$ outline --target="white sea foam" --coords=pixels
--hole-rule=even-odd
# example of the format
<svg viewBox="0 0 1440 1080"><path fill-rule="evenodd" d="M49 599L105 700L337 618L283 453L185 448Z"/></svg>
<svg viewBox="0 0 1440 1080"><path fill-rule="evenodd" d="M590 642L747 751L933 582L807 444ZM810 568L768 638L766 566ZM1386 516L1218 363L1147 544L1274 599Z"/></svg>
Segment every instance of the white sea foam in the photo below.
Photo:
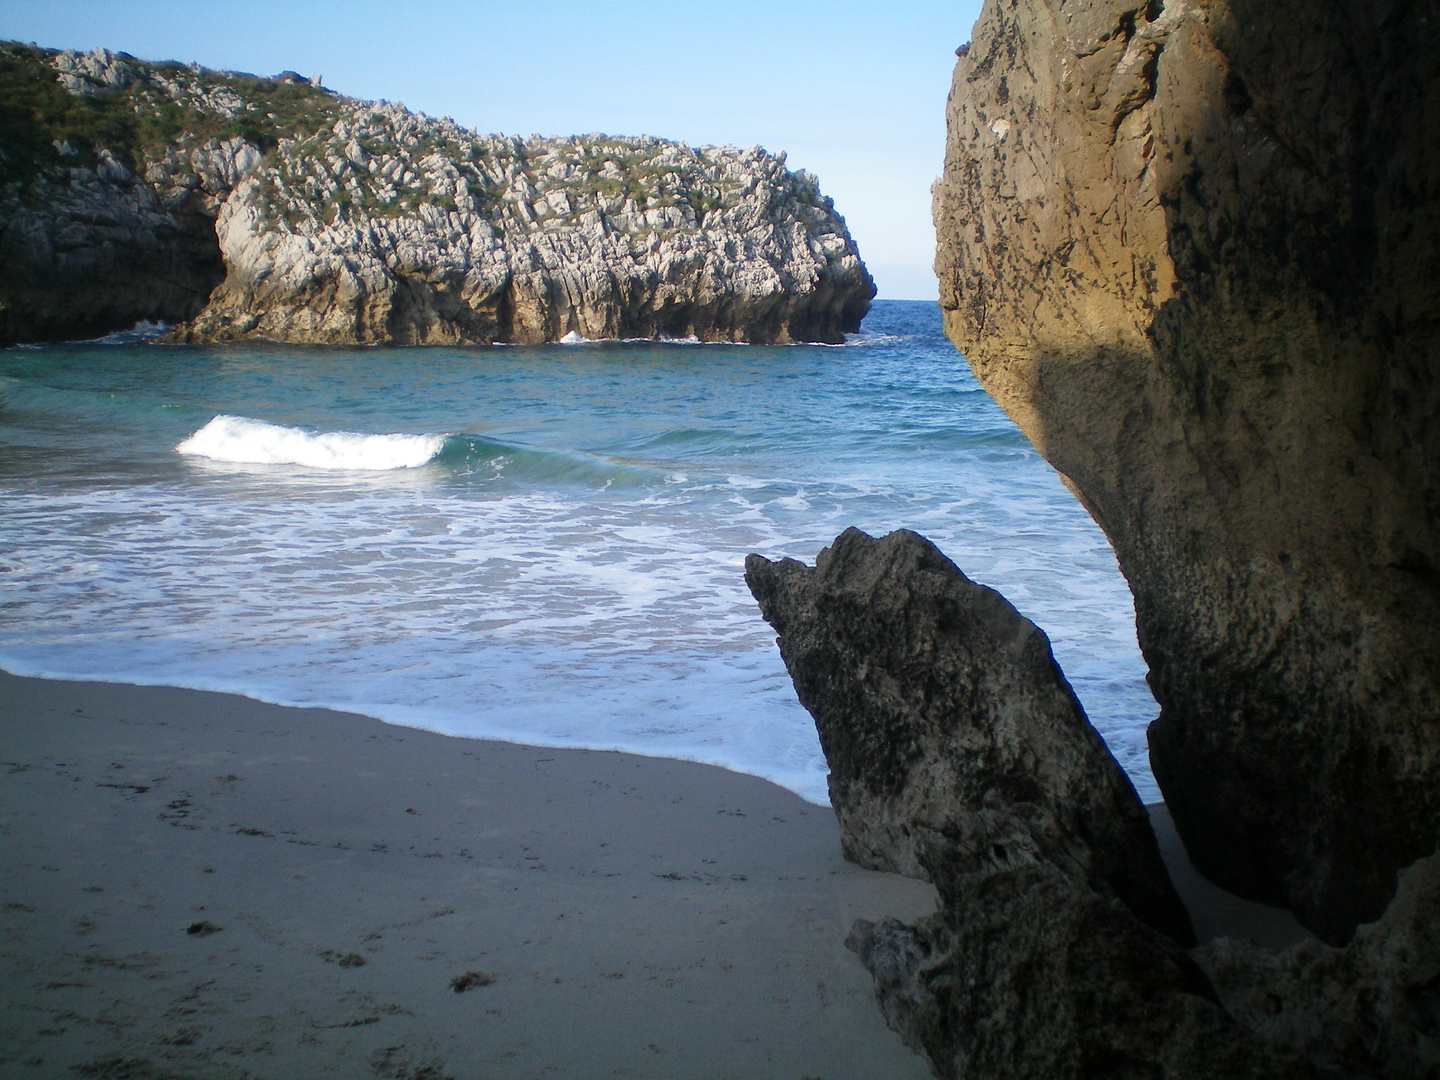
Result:
<svg viewBox="0 0 1440 1080"><path fill-rule="evenodd" d="M175 447L178 452L227 463L300 465L309 468L338 471L379 471L419 467L433 459L442 449L446 435L366 434L346 432L313 433L249 418L219 415Z"/></svg>
<svg viewBox="0 0 1440 1080"><path fill-rule="evenodd" d="M106 345L126 345L145 341L162 335L169 331L171 325L163 321L140 320L129 330L113 332L95 339L88 343Z"/></svg>

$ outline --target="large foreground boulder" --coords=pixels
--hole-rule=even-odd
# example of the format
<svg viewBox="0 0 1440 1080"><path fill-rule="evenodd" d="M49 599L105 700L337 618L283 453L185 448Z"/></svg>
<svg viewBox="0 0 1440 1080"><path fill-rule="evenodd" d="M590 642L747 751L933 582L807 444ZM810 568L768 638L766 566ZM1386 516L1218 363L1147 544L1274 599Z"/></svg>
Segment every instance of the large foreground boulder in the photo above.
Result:
<svg viewBox="0 0 1440 1080"><path fill-rule="evenodd" d="M851 527L818 555L814 566L750 555L745 577L777 639L801 703L813 714L830 771L828 782L846 856L866 867L933 879L925 853L944 851L947 867L962 858L978 867L999 860L1018 864L1046 862L1127 905L1137 917L1186 945L1192 938L1189 917L1171 885L1143 807L1054 662L1047 637L998 593L971 581L927 539L903 529L877 540Z"/></svg>
<svg viewBox="0 0 1440 1080"><path fill-rule="evenodd" d="M940 292L947 330L985 387L1072 485L1110 538L1134 593L1139 637L1162 713L1149 732L1153 769L1191 859L1206 876L1243 897L1290 907L1305 925L1335 944L1384 911L1400 869L1435 850L1440 818L1440 10L1433 0L1395 6L1363 0L987 0L970 45L960 51L949 104L946 168L935 192Z"/></svg>
<svg viewBox="0 0 1440 1080"><path fill-rule="evenodd" d="M830 788L846 854L868 866L925 875L938 886L941 910L916 924L857 922L848 942L871 971L886 1021L944 1077L1071 1080L1093 1077L1162 1077L1172 1080L1308 1076L1308 1065L1262 1045L1223 1009L1205 976L1178 944L1191 938L1189 919L1171 886L1143 809L1053 661L1046 637L996 592L970 581L926 539L903 529L878 540L850 528L810 566L749 556L746 579L773 627L800 699L814 716L830 769Z"/></svg>

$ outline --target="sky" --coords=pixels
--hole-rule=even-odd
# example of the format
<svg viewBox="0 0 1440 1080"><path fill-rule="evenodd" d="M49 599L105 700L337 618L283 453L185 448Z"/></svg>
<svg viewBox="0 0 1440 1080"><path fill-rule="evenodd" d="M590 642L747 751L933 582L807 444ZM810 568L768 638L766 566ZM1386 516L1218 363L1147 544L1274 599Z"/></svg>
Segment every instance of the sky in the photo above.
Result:
<svg viewBox="0 0 1440 1080"><path fill-rule="evenodd" d="M352 97L404 102L411 110L449 117L483 132L554 135L584 134L655 135L696 145L727 144L786 152L789 168L812 170L845 219L884 299L935 299L929 192L943 162L945 103L957 46L969 40L980 0L881 2L794 0L613 0L429 0L228 0L0 0L0 37L57 48L103 46L149 60L176 60L269 76L284 70L323 75L324 85Z"/></svg>

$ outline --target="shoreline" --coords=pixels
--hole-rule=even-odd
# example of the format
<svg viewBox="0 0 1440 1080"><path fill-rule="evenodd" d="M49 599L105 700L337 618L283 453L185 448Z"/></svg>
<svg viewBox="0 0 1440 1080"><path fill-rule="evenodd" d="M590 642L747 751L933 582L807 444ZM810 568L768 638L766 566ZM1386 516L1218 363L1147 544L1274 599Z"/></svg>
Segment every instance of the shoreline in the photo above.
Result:
<svg viewBox="0 0 1440 1080"><path fill-rule="evenodd" d="M466 742L493 743L530 749L588 753L617 753L645 759L700 765L771 784L794 795L812 809L831 810L829 802L816 802L797 788L803 785L789 786L780 779L719 761L654 752L618 745L589 744L529 737L528 733L504 731L470 734L443 728L446 719L424 714L424 708L402 704L373 706L331 701L303 702L268 696L246 689L209 686L183 681L141 681L132 674L90 673L79 675L13 669L24 666L0 655L0 676L39 681L139 688L178 690L236 698L276 708L328 713L343 717L357 717L403 731L414 731Z"/></svg>
<svg viewBox="0 0 1440 1080"><path fill-rule="evenodd" d="M376 1075L421 1080L479 1076L924 1078L928 1069L883 1023L868 974L842 943L854 918L912 920L934 909L933 887L844 862L833 813L765 780L713 766L604 751L540 748L449 736L332 710L286 707L209 691L29 678L0 672L0 730L4 730L0 830L6 872L0 890L0 1076L106 1075L161 1079ZM1231 898L1189 871L1162 806L1150 808L1164 856L1202 934L1243 932L1267 945L1285 943L1288 915ZM450 985L476 972L464 993Z"/></svg>

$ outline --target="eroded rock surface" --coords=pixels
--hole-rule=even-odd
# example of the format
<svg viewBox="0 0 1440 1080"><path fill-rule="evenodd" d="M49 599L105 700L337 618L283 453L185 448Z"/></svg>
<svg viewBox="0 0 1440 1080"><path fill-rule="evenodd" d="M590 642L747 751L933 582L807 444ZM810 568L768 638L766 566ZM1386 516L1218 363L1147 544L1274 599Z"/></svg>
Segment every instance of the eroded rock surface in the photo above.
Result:
<svg viewBox="0 0 1440 1080"><path fill-rule="evenodd" d="M937 884L941 910L916 924L857 922L847 942L875 977L877 997L888 1023L945 1078L1066 1080L1096 1077L1249 1078L1312 1076L1305 1062L1260 1043L1222 1008L1204 974L1177 943L1190 939L1189 919L1169 883L1147 820L1131 786L1088 723L1052 658L1046 637L994 591L971 582L927 540L903 529L877 540L850 528L818 556L814 569L792 560L746 559L746 579L772 626L801 701L814 717L830 770L830 789L847 855L875 868L922 874Z"/></svg>
<svg viewBox="0 0 1440 1080"><path fill-rule="evenodd" d="M322 343L541 342L563 338L670 337L759 342L838 341L858 328L875 290L841 218L811 173L787 170L783 154L599 135L554 139L487 136L389 104L345 99L287 71L273 80L170 63L156 64L102 50L58 53L9 43L0 49L6 79L0 109L0 343L91 336L147 319L180 322L174 341L256 338Z"/></svg>
<svg viewBox="0 0 1440 1080"><path fill-rule="evenodd" d="M851 527L818 555L813 569L790 558L773 563L755 554L746 559L746 579L777 639L801 702L814 718L830 771L828 785L846 856L864 866L937 881L933 861L941 858L949 871L993 865L1050 864L1104 896L1122 901L1139 918L1184 944L1192 939L1189 918L1170 883L1146 815L1131 785L1088 720L1052 657L1048 639L996 592L971 581L927 539L903 529L877 540Z"/></svg>
<svg viewBox="0 0 1440 1080"><path fill-rule="evenodd" d="M1278 1053L1251 1035L1221 1007L1202 971L1173 942L1134 919L1129 912L1044 863L1027 866L964 867L940 875L942 910L910 927L890 918L877 925L858 920L847 942L876 979L877 998L888 1023L947 1080L1086 1080L1115 1077L1162 1077L1166 1080L1212 1080L1314 1077L1306 1062L1293 1055Z"/></svg>
<svg viewBox="0 0 1440 1080"><path fill-rule="evenodd" d="M1111 539L1135 596L1139 637L1162 711L1150 734L1153 769L1194 865L1221 885L1247 898L1290 907L1304 924L1335 944L1386 909L1399 869L1435 850L1440 824L1440 203L1440 14L1433 2L1396 6L1292 0L989 0L954 73L945 172L934 193L945 326L983 384L1070 482Z"/></svg>
<svg viewBox="0 0 1440 1080"><path fill-rule="evenodd" d="M114 157L34 178L26 184L23 193L12 187L0 193L0 345L21 341L91 338L144 321L175 322L197 315L225 274L210 218L187 198L168 206L151 186L139 181Z"/></svg>
<svg viewBox="0 0 1440 1080"><path fill-rule="evenodd" d="M1333 1075L1391 1080L1422 1080L1440 1075L1440 856L1431 856L1402 872L1396 896L1380 921L1361 926L1349 944L1339 949L1311 939L1276 954L1247 942L1223 938L1203 945L1195 954L1230 1012L1270 1045L1308 1058Z"/></svg>

